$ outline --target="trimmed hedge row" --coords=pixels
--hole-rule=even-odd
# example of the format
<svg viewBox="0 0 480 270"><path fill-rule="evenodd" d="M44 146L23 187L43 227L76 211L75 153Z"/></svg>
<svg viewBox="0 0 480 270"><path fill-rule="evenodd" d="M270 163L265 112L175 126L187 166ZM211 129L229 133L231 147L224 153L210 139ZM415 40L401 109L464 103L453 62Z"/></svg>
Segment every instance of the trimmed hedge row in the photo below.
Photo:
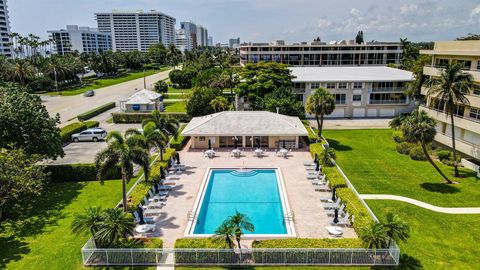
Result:
<svg viewBox="0 0 480 270"><path fill-rule="evenodd" d="M97 179L97 169L95 164L69 164L65 165L49 165L45 166L45 171L50 173L50 182L71 182L94 181ZM119 167L112 169L106 174L106 179L121 179L121 171Z"/></svg>
<svg viewBox="0 0 480 270"><path fill-rule="evenodd" d="M182 150L188 141L189 137L185 137L180 135L180 134L183 130L186 127L184 126L180 127L180 128L178 132L179 134L177 137L177 139L172 139L172 141L170 143L170 147L178 151Z"/></svg>
<svg viewBox="0 0 480 270"><path fill-rule="evenodd" d="M77 116L77 119L80 121L84 121L89 119L100 114L109 110L115 108L115 102L110 102L86 112L81 114Z"/></svg>
<svg viewBox="0 0 480 270"><path fill-rule="evenodd" d="M147 119L151 119L151 113L112 113L113 122L116 123L140 123L144 120ZM185 113L180 113L176 112L176 113L163 112L162 114L173 117L174 118L181 122L189 122L191 119L191 117Z"/></svg>
<svg viewBox="0 0 480 270"><path fill-rule="evenodd" d="M368 211L356 195L347 185L346 181L336 167L322 167L329 181L331 188L337 187L337 194L338 196L346 206L346 209L348 213L355 216L353 227L358 235L363 228L368 227L373 220ZM310 145L310 149L312 156L316 153L319 155L322 153L322 148L321 144L318 143Z"/></svg>
<svg viewBox="0 0 480 270"><path fill-rule="evenodd" d="M66 143L71 141L71 136L76 133L78 133L89 128L98 127L100 122L96 121L87 121L85 122L75 122L66 126L61 128L60 131L60 135L63 143Z"/></svg>
<svg viewBox="0 0 480 270"><path fill-rule="evenodd" d="M253 248L360 248L364 247L363 243L360 239L356 238L329 239L322 239L300 238L293 239L284 239L262 240L255 240L252 245Z"/></svg>
<svg viewBox="0 0 480 270"><path fill-rule="evenodd" d="M226 246L224 242L220 241L215 241L211 238L180 238L176 240L174 248L180 249L185 248L185 249L192 248L196 248L200 249L207 248L219 249L228 248L228 246Z"/></svg>

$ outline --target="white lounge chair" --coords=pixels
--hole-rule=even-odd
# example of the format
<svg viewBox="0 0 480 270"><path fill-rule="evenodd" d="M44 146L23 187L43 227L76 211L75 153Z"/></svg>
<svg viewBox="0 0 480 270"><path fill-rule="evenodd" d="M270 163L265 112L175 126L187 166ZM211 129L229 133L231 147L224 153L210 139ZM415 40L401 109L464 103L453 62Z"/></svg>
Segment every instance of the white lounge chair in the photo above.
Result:
<svg viewBox="0 0 480 270"><path fill-rule="evenodd" d="M162 191L169 191L174 187L170 185L163 185L159 187L159 190Z"/></svg>
<svg viewBox="0 0 480 270"><path fill-rule="evenodd" d="M341 204L340 208L338 210L339 216L343 216L347 213L344 212L345 208L345 204ZM327 215L330 216L334 216L335 210L335 208L330 208L326 210Z"/></svg>
<svg viewBox="0 0 480 270"><path fill-rule="evenodd" d="M345 214L339 221L337 224L333 223L333 220L331 223L332 225L339 226L351 226L349 225L353 224L354 216L350 216L348 214ZM350 221L350 217L351 217L352 221L352 224Z"/></svg>
<svg viewBox="0 0 480 270"><path fill-rule="evenodd" d="M307 174L306 178L309 180L314 180L321 179L319 178L323 175L319 174Z"/></svg>
<svg viewBox="0 0 480 270"><path fill-rule="evenodd" d="M316 191L322 192L327 191L331 191L329 186L329 182L328 179L325 185L316 185L315 190Z"/></svg>
<svg viewBox="0 0 480 270"><path fill-rule="evenodd" d="M328 226L326 227L325 227L330 235L337 236L335 237L340 237L343 235L343 231L342 228L341 228L334 226Z"/></svg>
<svg viewBox="0 0 480 270"><path fill-rule="evenodd" d="M339 198L336 202L330 203L324 203L323 205L324 209L334 209L339 207L342 201Z"/></svg>

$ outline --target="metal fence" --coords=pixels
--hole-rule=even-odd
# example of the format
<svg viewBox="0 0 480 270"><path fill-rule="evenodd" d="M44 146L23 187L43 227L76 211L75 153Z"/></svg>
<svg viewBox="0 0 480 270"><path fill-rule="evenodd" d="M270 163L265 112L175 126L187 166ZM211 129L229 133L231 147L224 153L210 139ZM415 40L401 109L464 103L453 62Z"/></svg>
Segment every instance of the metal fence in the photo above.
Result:
<svg viewBox="0 0 480 270"><path fill-rule="evenodd" d="M352 249L244 249L241 250L237 249L106 249L96 248L90 240L82 249L83 262L85 266L161 266L187 265L206 266L211 265L234 266L263 265L277 266L282 265L341 265L386 266L394 266L398 265L400 253L398 248L394 243L389 249L364 249L360 248Z"/></svg>

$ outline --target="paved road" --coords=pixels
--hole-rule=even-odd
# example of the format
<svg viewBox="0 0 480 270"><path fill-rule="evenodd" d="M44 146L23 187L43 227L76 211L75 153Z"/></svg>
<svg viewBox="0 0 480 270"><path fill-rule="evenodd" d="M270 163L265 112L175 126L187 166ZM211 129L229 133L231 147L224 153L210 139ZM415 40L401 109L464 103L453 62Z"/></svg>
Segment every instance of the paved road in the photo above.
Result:
<svg viewBox="0 0 480 270"><path fill-rule="evenodd" d="M82 95L70 96L42 96L45 105L51 116L53 116L59 113L61 118L61 127L66 125L68 120L75 117L80 114L107 103L113 101L117 102L118 107L118 101L131 95L137 91L143 89L144 83L142 78L138 79L111 86L106 87L95 90L95 96L86 98ZM159 80L166 79L168 76L169 71L165 71L147 77L147 88L153 88L153 84Z"/></svg>

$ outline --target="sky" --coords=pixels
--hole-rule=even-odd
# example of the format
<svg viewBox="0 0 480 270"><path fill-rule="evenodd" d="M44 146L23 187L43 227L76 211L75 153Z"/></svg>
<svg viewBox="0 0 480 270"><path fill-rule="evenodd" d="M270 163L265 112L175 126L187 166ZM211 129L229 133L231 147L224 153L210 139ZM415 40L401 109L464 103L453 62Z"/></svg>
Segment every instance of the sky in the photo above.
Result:
<svg viewBox="0 0 480 270"><path fill-rule="evenodd" d="M242 42L267 42L275 40L285 40L290 43L294 42L311 41L318 36L323 41L353 39L359 30L363 30L365 40L396 41L404 37L414 41L426 41L451 40L469 33L480 33L480 0L474 0L314 0L144 0L7 0L8 4L12 31L24 34L33 33L43 38L47 38L47 30L63 29L68 23L95 27L94 13L110 11L113 9L132 10L140 9L147 10L155 9L177 18L177 28L180 21L193 21L208 28L209 34L213 36L214 42L227 43L229 38L240 37Z"/></svg>

